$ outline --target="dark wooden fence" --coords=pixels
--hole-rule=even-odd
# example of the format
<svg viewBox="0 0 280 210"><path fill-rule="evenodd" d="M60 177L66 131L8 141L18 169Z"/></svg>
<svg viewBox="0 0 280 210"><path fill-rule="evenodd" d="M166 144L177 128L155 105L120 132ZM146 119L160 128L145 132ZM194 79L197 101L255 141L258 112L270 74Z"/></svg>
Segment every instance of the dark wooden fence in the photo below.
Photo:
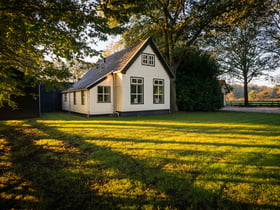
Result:
<svg viewBox="0 0 280 210"><path fill-rule="evenodd" d="M41 113L48 112L52 112L61 111L61 91L65 86L64 90L73 83L61 83L61 88L54 87L48 91L44 85L40 85L33 88L30 87L26 89L26 96L17 97L15 100L18 105L17 109L13 109L7 105L0 108L0 120L8 120L23 119L30 118L39 117ZM31 94L36 95L36 98L32 97Z"/></svg>
<svg viewBox="0 0 280 210"><path fill-rule="evenodd" d="M280 100L275 101L275 100L273 101L249 101L249 106L256 107L280 107ZM244 101L228 101L227 104L227 106L244 106Z"/></svg>

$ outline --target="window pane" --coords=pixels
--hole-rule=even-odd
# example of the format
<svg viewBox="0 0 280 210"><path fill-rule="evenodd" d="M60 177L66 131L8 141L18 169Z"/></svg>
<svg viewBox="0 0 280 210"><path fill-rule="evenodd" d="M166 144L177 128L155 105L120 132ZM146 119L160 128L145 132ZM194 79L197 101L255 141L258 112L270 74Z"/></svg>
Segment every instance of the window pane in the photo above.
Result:
<svg viewBox="0 0 280 210"><path fill-rule="evenodd" d="M138 103L143 103L143 95L138 95L137 99L138 101Z"/></svg>
<svg viewBox="0 0 280 210"><path fill-rule="evenodd" d="M104 86L104 93L108 93L109 95L110 91L110 86L106 86L105 88Z"/></svg>
<svg viewBox="0 0 280 210"><path fill-rule="evenodd" d="M143 54L142 57L142 62L143 64L147 64L147 59L148 61L147 56L148 55Z"/></svg>
<svg viewBox="0 0 280 210"><path fill-rule="evenodd" d="M136 93L136 85L131 85L131 93Z"/></svg>
<svg viewBox="0 0 280 210"><path fill-rule="evenodd" d="M144 86L142 85L138 85L138 93L142 94L144 91Z"/></svg>
<svg viewBox="0 0 280 210"><path fill-rule="evenodd" d="M98 95L98 102L103 102L103 96L102 95Z"/></svg>
<svg viewBox="0 0 280 210"><path fill-rule="evenodd" d="M110 102L110 96L108 95L104 95L104 102Z"/></svg>
<svg viewBox="0 0 280 210"><path fill-rule="evenodd" d="M154 86L153 89L153 94L156 94L157 92L158 87L156 86Z"/></svg>
<svg viewBox="0 0 280 210"><path fill-rule="evenodd" d="M163 94L164 91L163 86L159 86L158 89L158 94Z"/></svg>
<svg viewBox="0 0 280 210"><path fill-rule="evenodd" d="M137 103L137 99L136 95L131 95L131 102L132 104Z"/></svg>
<svg viewBox="0 0 280 210"><path fill-rule="evenodd" d="M164 103L163 99L164 99L163 95L159 95L159 103Z"/></svg>
<svg viewBox="0 0 280 210"><path fill-rule="evenodd" d="M101 93L103 93L103 87L102 86L98 86L98 94Z"/></svg>
<svg viewBox="0 0 280 210"><path fill-rule="evenodd" d="M139 84L143 84L143 79L138 79L137 82Z"/></svg>

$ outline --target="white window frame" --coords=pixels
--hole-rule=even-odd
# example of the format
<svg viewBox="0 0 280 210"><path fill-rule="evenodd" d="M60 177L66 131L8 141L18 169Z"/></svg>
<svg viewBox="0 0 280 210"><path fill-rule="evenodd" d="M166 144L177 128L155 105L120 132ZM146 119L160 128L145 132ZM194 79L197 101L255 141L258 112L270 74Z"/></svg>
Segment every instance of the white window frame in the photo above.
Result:
<svg viewBox="0 0 280 210"><path fill-rule="evenodd" d="M144 78L140 77L131 77L130 84L130 103L133 104L144 104ZM135 86L135 92L132 92L133 89L132 86ZM142 93L141 91L142 89ZM139 99L140 97L140 101Z"/></svg>
<svg viewBox="0 0 280 210"><path fill-rule="evenodd" d="M153 54L143 53L141 57L141 61L142 65L151 66L155 66L155 55Z"/></svg>
<svg viewBox="0 0 280 210"><path fill-rule="evenodd" d="M153 104L164 104L164 79L153 79Z"/></svg>
<svg viewBox="0 0 280 210"><path fill-rule="evenodd" d="M111 86L97 86L97 102L100 103L111 103ZM108 92L105 92L105 91L108 87ZM101 101L100 99L101 96ZM106 97L107 95L108 97ZM107 98L107 100L105 99ZM102 91L99 91L100 90Z"/></svg>

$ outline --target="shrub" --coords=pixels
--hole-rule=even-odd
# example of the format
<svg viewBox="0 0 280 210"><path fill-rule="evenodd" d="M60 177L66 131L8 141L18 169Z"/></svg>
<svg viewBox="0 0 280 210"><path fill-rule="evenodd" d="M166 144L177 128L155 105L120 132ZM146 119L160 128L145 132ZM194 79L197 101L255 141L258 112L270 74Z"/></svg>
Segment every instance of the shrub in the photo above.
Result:
<svg viewBox="0 0 280 210"><path fill-rule="evenodd" d="M180 66L177 71L176 85L177 93L177 103L179 110L184 111L210 111L218 109L222 106L221 88L220 87L217 78L220 72L216 61L207 54L200 51L196 50L191 52L186 55L184 60Z"/></svg>

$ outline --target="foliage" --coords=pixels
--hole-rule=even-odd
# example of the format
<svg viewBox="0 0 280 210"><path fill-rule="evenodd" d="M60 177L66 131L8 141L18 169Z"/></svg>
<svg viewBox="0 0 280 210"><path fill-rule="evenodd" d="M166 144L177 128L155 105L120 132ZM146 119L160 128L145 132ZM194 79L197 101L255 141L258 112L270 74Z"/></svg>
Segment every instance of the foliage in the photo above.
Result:
<svg viewBox="0 0 280 210"><path fill-rule="evenodd" d="M189 50L189 53L185 56L183 64L178 68L177 73L177 103L180 110L187 111L205 111L216 110L222 106L221 89L217 80L217 76L220 74L219 69L217 64L215 60L205 53L193 50Z"/></svg>
<svg viewBox="0 0 280 210"><path fill-rule="evenodd" d="M106 39L106 33L112 32L105 19L99 15L99 1L82 1L68 0L46 1L36 0L24 1L2 0L0 4L0 47L1 51L0 58L0 106L7 102L10 106L16 107L12 100L12 97L24 94L22 90L22 86L10 73L10 69L14 69L23 75L23 80L32 85L45 82L62 81L70 75L68 69L65 65L56 66L54 62L63 62L71 60L82 60L84 56L88 56L97 54L97 52L90 48L88 44L95 44L94 37L102 40Z"/></svg>
<svg viewBox="0 0 280 210"><path fill-rule="evenodd" d="M124 44L123 40L118 40L120 41L113 41L109 44L107 45L105 50L103 51L102 56L105 57L106 57L115 53L119 51L124 49Z"/></svg>
<svg viewBox="0 0 280 210"><path fill-rule="evenodd" d="M263 19L262 17L263 26L264 24L265 28L266 35L270 37L270 39L274 41L275 47L271 48L270 46L264 46L268 51L279 54L280 56L280 0L273 0L275 1L271 1L270 7L268 9L264 17Z"/></svg>
<svg viewBox="0 0 280 210"><path fill-rule="evenodd" d="M275 70L279 65L279 60L280 58L277 54L269 52L266 48L273 48L275 43L270 41L270 37L266 36L264 29L257 24L252 22L247 23L248 19L246 21L236 26L231 28L233 29L224 34L219 38L220 42L217 48L218 50L218 54L217 58L225 72L225 73L229 74L243 83L244 89L244 100L245 106L248 105L248 84L255 78L259 76L264 74L264 72L271 71Z"/></svg>
<svg viewBox="0 0 280 210"><path fill-rule="evenodd" d="M228 24L244 18L251 14L259 14L259 10L263 10L266 0L253 0L249 1L241 0L227 0L223 1L217 0L210 1L206 0L200 0L196 1L190 0L141 0L134 0L126 2L119 0L105 0L103 5L105 15L121 22L119 23L128 22L127 29L123 35L126 42L130 45L151 36L155 39L157 44L162 52L175 75L177 70L183 61L185 54L183 53L175 60L173 55L177 47L186 49L190 46L194 45L198 38L207 34L213 29L218 28L223 28L225 24ZM176 88L175 79L171 83L171 109L176 112ZM220 20L222 16L222 22Z"/></svg>
<svg viewBox="0 0 280 210"><path fill-rule="evenodd" d="M250 85L249 84L248 89L249 94L248 94L250 102L251 101L258 100L260 101L270 99L279 99L280 97L280 87L279 85L275 85L274 87L261 86L255 85ZM227 96L230 101L238 100L240 99L244 100L243 86L241 85L236 84L232 84L233 89L231 93L228 95Z"/></svg>
<svg viewBox="0 0 280 210"><path fill-rule="evenodd" d="M279 172L280 166L279 155L279 115L255 113L229 113L215 112L213 113L179 113L167 115L119 118L103 117L89 119L65 113L52 113L44 114L42 118L22 121L2 121L0 125L0 148L1 154L0 165L0 189L1 197L0 204L2 209L178 209L279 209Z"/></svg>

